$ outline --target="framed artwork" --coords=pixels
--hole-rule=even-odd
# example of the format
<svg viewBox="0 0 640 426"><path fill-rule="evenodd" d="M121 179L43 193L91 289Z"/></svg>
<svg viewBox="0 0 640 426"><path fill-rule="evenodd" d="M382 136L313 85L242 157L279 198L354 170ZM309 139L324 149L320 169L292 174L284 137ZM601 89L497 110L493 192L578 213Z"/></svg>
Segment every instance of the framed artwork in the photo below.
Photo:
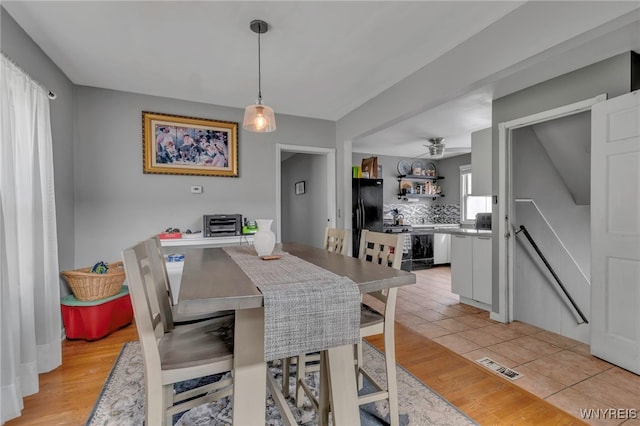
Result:
<svg viewBox="0 0 640 426"><path fill-rule="evenodd" d="M295 184L295 194L297 195L304 194L305 192L305 181L301 181L296 183Z"/></svg>
<svg viewBox="0 0 640 426"><path fill-rule="evenodd" d="M143 172L153 174L166 174L238 177L238 123L149 112L143 111L142 115L143 127Z"/></svg>

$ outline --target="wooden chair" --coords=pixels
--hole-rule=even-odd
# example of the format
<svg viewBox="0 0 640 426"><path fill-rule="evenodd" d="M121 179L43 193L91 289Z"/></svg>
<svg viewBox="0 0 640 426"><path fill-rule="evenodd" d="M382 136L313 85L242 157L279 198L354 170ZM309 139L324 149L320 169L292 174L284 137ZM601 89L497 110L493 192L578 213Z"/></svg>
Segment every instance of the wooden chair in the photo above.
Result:
<svg viewBox="0 0 640 426"><path fill-rule="evenodd" d="M351 235L350 230L332 228L326 227L325 232L323 243L323 248L328 251L342 254L343 255L348 255L349 245L351 239Z"/></svg>
<svg viewBox="0 0 640 426"><path fill-rule="evenodd" d="M159 237L156 235L145 241L149 258L149 262L157 284L156 291L165 332L173 329L175 325L179 325L201 321L223 316L233 315L235 311L220 311L197 315L189 315L179 314L173 302L174 300L170 284L166 265Z"/></svg>
<svg viewBox="0 0 640 426"><path fill-rule="evenodd" d="M394 325L397 288L393 288L367 294L382 304L380 308L381 313L364 303L361 306L360 338L380 334L384 334L385 362L387 381L387 387L383 386L372 378L362 367L362 343L357 344L356 353L356 374L361 384L363 375L376 388L376 392L358 397L360 405L385 399L389 399L389 412L391 425L395 426L399 424L399 416L396 371ZM366 261L391 267L400 270L405 235L381 233L363 230L360 241L359 258ZM327 402L317 400L311 393L305 382L305 375L320 369L320 356L316 354L302 354L292 360L284 360L283 371L283 393L288 396L289 368L290 363L296 363L296 406L301 407L304 401L305 394L319 413L328 408L322 406Z"/></svg>
<svg viewBox="0 0 640 426"><path fill-rule="evenodd" d="M304 401L305 387L304 379L306 374L316 372L320 370L320 353L314 354L304 354L282 360L282 369L283 373L282 384L282 391L285 397L289 397L289 391L290 365L296 365L296 372L294 373L296 385L296 407L302 407ZM351 232L350 230L326 227L323 242L323 248L328 251L338 253L344 255L348 255ZM306 387L306 392L311 399L310 391Z"/></svg>
<svg viewBox="0 0 640 426"><path fill-rule="evenodd" d="M208 321L175 328L165 333L157 290L159 286L149 260L153 257L147 250L150 244L142 242L123 251L122 256L134 310L136 325L143 352L146 393L145 425L171 425L173 415L202 404L222 398L232 393L232 379L226 379L191 390L175 394L173 384L178 382L231 371L233 367L233 353L231 332L233 328L233 317L221 317Z"/></svg>
<svg viewBox="0 0 640 426"><path fill-rule="evenodd" d="M386 291L367 293L382 303L381 313L365 304L362 304L360 333L361 339L365 337L380 334L384 334L384 348L387 384L386 389L377 382L362 368L362 346L360 342L357 346L357 364L356 371L359 382L362 375L377 388L377 392L359 397L359 405L381 400L388 399L389 405L390 425L399 425L399 414L396 372L394 327L397 292L397 288L391 288ZM374 232L362 230L359 252L359 258L371 262L388 266L400 270L405 235Z"/></svg>

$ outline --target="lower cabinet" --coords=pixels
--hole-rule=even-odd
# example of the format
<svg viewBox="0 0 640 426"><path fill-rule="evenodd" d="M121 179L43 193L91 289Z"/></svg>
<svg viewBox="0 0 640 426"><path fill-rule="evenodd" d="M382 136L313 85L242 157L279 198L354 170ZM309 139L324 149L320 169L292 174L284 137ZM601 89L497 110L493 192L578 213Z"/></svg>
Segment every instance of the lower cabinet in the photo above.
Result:
<svg viewBox="0 0 640 426"><path fill-rule="evenodd" d="M434 233L434 265L442 264L446 264L451 262L451 243L450 245L451 238L451 234L446 234Z"/></svg>
<svg viewBox="0 0 640 426"><path fill-rule="evenodd" d="M451 268L452 292L466 298L490 305L492 297L491 260L491 237L460 235L453 234L451 238Z"/></svg>

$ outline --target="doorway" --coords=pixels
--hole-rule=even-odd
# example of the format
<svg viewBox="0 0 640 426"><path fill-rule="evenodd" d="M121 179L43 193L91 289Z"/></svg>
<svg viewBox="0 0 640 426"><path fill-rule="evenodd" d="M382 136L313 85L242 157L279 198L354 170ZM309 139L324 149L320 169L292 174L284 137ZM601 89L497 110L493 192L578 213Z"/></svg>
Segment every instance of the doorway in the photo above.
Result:
<svg viewBox="0 0 640 426"><path fill-rule="evenodd" d="M320 247L325 227L335 227L336 219L336 172L335 149L292 145L276 144L276 198L277 242L297 242Z"/></svg>
<svg viewBox="0 0 640 426"><path fill-rule="evenodd" d="M538 124L590 111L595 103L606 100L606 95L600 95L590 99L528 116L498 124L499 135L498 148L498 197L497 216L498 220L494 221L497 226L498 264L497 274L493 274L498 277L498 305L493 307L492 318L502 322L510 322L516 319L514 301L514 285L516 277L516 243L515 232L519 230L516 215L516 194L514 190L515 179L514 162L514 141L517 134L524 135L527 130L519 130Z"/></svg>

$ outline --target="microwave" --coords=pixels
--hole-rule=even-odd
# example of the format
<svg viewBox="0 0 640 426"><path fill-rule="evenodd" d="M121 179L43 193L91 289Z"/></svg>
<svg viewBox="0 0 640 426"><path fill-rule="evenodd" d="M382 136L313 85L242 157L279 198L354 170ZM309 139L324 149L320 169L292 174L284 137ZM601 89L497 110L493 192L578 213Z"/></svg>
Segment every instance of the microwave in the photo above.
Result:
<svg viewBox="0 0 640 426"><path fill-rule="evenodd" d="M212 215L203 215L203 231L204 237L216 237L237 236L241 235L242 227L242 215L238 214L216 214Z"/></svg>

